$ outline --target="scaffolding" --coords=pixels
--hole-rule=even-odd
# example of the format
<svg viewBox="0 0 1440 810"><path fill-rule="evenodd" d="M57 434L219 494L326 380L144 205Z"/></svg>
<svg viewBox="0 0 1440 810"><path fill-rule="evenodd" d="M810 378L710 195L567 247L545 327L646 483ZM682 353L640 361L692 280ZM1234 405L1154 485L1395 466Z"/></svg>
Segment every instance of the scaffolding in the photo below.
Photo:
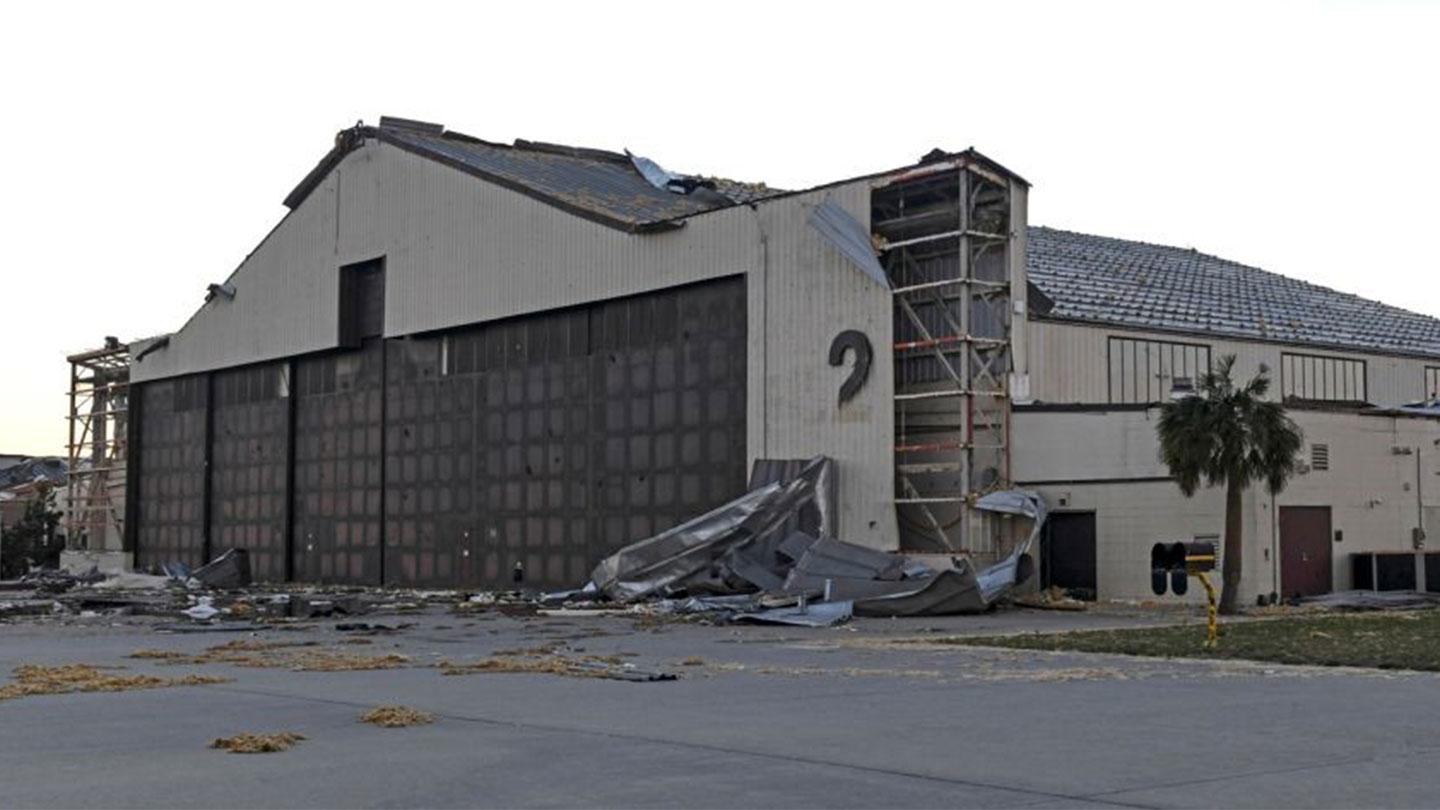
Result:
<svg viewBox="0 0 1440 810"><path fill-rule="evenodd" d="M1015 238L1011 226L1011 179L986 167L969 152L956 155L931 155L918 168L888 179L872 191L872 235L892 287L894 303L896 503L902 549L921 551L993 555L998 549L999 529L971 507L980 495L1009 486L1010 407L1008 385L1012 368L1010 258Z"/></svg>
<svg viewBox="0 0 1440 810"><path fill-rule="evenodd" d="M124 531L127 421L130 359L129 346L107 336L103 348L71 355L67 359L72 367L69 400L68 482L65 521L68 548L74 550L115 550L121 548Z"/></svg>

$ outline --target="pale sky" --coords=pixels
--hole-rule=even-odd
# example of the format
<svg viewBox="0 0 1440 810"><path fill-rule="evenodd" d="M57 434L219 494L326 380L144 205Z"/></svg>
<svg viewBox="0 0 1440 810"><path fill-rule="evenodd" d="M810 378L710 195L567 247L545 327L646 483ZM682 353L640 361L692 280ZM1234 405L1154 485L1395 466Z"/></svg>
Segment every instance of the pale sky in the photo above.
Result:
<svg viewBox="0 0 1440 810"><path fill-rule="evenodd" d="M0 47L5 267L0 275L0 452L64 454L68 353L98 345L108 333L125 340L175 330L200 305L207 283L222 281L285 212L280 200L329 148L336 130L386 114L429 120L492 141L518 138L636 151L669 168L799 188L907 164L932 148L977 148L1032 181L1031 223L1189 247L1440 317L1440 268L1432 238L1440 218L1440 5L1415 2L1089 3L723 2L442 4L348 0L342 3L16 3L6 9Z"/></svg>

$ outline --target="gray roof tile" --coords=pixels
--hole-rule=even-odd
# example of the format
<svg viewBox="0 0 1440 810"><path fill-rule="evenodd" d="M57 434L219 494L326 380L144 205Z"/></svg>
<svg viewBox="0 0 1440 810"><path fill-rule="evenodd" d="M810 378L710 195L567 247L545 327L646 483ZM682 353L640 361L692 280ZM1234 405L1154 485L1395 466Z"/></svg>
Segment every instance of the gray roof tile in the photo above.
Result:
<svg viewBox="0 0 1440 810"><path fill-rule="evenodd" d="M1185 248L1177 248L1032 226L1028 230L1028 280L1055 302L1047 317L1207 335L1257 339L1321 347L1440 357L1440 320Z"/></svg>

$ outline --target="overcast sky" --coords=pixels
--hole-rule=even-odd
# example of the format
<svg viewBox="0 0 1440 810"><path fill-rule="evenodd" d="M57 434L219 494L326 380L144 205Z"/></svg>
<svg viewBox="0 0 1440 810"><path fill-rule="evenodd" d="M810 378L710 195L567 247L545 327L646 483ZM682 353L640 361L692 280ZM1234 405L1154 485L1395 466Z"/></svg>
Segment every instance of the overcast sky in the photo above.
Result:
<svg viewBox="0 0 1440 810"><path fill-rule="evenodd" d="M7 8L0 54L5 261L0 277L0 452L64 453L68 353L95 346L109 333L125 340L174 330L201 303L206 283L222 281L284 213L281 199L327 150L337 129L388 114L434 121L489 140L530 139L635 151L671 168L799 188L910 163L930 149L974 146L1032 181L1031 223L1190 247L1440 317L1440 269L1433 238L1440 215L1440 6L1415 2L1295 3L827 3L741 2L438 4L349 0L343 3L15 4Z"/></svg>

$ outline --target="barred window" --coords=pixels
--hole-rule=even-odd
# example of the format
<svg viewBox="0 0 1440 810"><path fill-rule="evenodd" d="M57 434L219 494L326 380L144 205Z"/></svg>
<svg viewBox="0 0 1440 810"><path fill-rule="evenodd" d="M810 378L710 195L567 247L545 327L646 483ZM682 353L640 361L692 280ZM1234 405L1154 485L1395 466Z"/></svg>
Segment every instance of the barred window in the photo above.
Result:
<svg viewBox="0 0 1440 810"><path fill-rule="evenodd" d="M1330 451L1328 444L1323 444L1317 443L1311 445L1311 461L1310 466L1313 471L1329 471Z"/></svg>
<svg viewBox="0 0 1440 810"><path fill-rule="evenodd" d="M1297 353L1281 353L1281 394L1283 400L1327 402L1363 403L1367 401L1367 371L1365 361Z"/></svg>
<svg viewBox="0 0 1440 810"><path fill-rule="evenodd" d="M1201 376L1211 369L1211 353L1209 345L1191 343L1116 337L1110 337L1108 348L1109 382L1109 402L1113 404L1148 404L1167 400L1176 379L1185 379L1196 385Z"/></svg>

